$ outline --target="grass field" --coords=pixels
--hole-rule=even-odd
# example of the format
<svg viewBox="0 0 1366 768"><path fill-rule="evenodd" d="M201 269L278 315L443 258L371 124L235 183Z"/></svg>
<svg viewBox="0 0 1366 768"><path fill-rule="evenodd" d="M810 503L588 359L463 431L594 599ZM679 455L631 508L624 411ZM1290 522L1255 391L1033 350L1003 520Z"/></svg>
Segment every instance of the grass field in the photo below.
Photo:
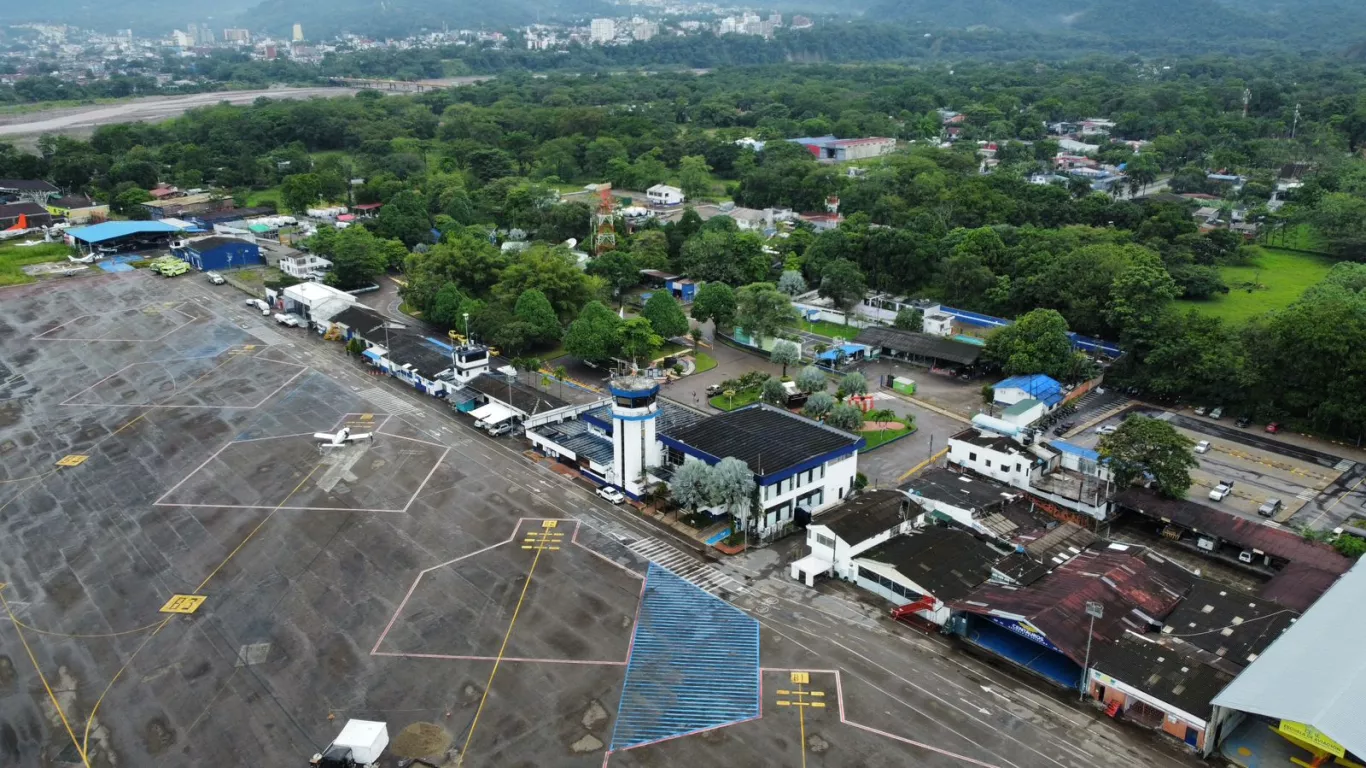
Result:
<svg viewBox="0 0 1366 768"><path fill-rule="evenodd" d="M20 247L15 243L0 244L0 286L21 284L31 282L36 279L25 274L22 270L23 266L47 262L62 261L72 250L63 243L49 243L28 247Z"/></svg>
<svg viewBox="0 0 1366 768"><path fill-rule="evenodd" d="M238 203L244 207L258 207L271 202L277 206L277 210L284 211L284 207L280 200L280 188L277 186L261 190L255 190L246 195L245 201Z"/></svg>
<svg viewBox="0 0 1366 768"><path fill-rule="evenodd" d="M904 419L897 419L898 422L902 423L902 427L898 429L877 430L863 431L859 433L866 440L866 445L859 452L866 452L891 442L911 432L915 431L913 427L905 425Z"/></svg>
<svg viewBox="0 0 1366 768"><path fill-rule="evenodd" d="M830 338L851 339L859 333L860 328L850 325L846 325L822 320L813 322L799 318L797 325L801 330Z"/></svg>
<svg viewBox="0 0 1366 768"><path fill-rule="evenodd" d="M705 372L713 369L717 367L718 363L716 359L710 355L704 352L699 351L694 354L695 368L694 373L700 373Z"/></svg>
<svg viewBox="0 0 1366 768"><path fill-rule="evenodd" d="M1314 229L1306 224L1301 224L1286 228L1283 232L1269 234L1268 246L1323 253L1328 249L1322 239Z"/></svg>
<svg viewBox="0 0 1366 768"><path fill-rule="evenodd" d="M1209 300L1181 300L1177 304L1232 322L1242 322L1266 312L1283 308L1295 301L1307 288L1321 280L1336 262L1328 258L1267 247L1255 247L1258 255L1249 266L1224 266L1219 271L1231 289L1229 294L1219 295ZM1260 286L1249 291L1250 285Z"/></svg>
<svg viewBox="0 0 1366 768"><path fill-rule="evenodd" d="M712 406L720 410L727 411L735 410L748 405L758 402L761 394L758 388L736 392L733 398L728 398L724 394L713 397L709 401Z"/></svg>

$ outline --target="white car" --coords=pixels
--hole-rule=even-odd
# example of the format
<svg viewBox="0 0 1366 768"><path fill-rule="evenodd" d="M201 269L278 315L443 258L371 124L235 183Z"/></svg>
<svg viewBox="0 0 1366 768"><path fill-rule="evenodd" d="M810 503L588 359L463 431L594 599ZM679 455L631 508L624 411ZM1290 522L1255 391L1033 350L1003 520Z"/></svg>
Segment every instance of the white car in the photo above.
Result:
<svg viewBox="0 0 1366 768"><path fill-rule="evenodd" d="M1221 481L1218 486L1209 492L1208 496L1210 500L1217 501L1221 501L1231 494L1233 483L1232 481Z"/></svg>
<svg viewBox="0 0 1366 768"><path fill-rule="evenodd" d="M1209 452L1211 448L1211 443L1207 440L1202 440L1197 442L1194 448L1194 452L1198 454L1204 454Z"/></svg>
<svg viewBox="0 0 1366 768"><path fill-rule="evenodd" d="M617 488L610 486L603 486L597 489L597 495L613 504L622 504L625 500L625 495Z"/></svg>
<svg viewBox="0 0 1366 768"><path fill-rule="evenodd" d="M225 283L225 280L222 276L215 272L209 272L205 275L210 283L216 285L221 285Z"/></svg>
<svg viewBox="0 0 1366 768"><path fill-rule="evenodd" d="M276 313L273 318L279 323L291 327L298 327L302 325L301 320L296 315L284 313Z"/></svg>
<svg viewBox="0 0 1366 768"><path fill-rule="evenodd" d="M271 314L271 307L264 300L253 298L245 300L245 305L258 310L265 316Z"/></svg>
<svg viewBox="0 0 1366 768"><path fill-rule="evenodd" d="M1095 429L1095 433L1102 435L1112 435L1118 431L1118 427L1113 425L1102 425Z"/></svg>

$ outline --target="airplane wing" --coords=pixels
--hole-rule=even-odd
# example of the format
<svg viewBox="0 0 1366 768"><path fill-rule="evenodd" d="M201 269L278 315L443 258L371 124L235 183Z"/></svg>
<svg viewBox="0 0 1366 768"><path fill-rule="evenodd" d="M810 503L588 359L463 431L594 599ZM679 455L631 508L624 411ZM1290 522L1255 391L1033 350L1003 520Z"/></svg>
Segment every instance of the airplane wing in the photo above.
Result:
<svg viewBox="0 0 1366 768"><path fill-rule="evenodd" d="M319 432L313 434L313 437L318 440L330 441L334 440L336 436L332 433L327 433Z"/></svg>
<svg viewBox="0 0 1366 768"><path fill-rule="evenodd" d="M351 441L367 440L371 440L373 436L372 433L356 433L348 436L347 439Z"/></svg>

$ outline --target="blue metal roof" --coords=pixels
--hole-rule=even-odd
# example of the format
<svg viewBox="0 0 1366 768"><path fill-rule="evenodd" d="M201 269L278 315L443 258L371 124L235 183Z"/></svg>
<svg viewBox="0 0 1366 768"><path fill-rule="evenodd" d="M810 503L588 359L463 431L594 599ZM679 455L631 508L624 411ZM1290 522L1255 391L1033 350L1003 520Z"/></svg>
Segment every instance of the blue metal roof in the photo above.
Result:
<svg viewBox="0 0 1366 768"><path fill-rule="evenodd" d="M1048 444L1061 452L1070 454L1094 461L1099 462L1101 457L1097 451L1067 442L1057 441L1053 441Z"/></svg>
<svg viewBox="0 0 1366 768"><path fill-rule="evenodd" d="M1014 376L996 383L992 388L997 389L1017 388L1025 392L1031 397L1042 402L1050 408L1062 401L1063 395L1061 384L1052 378L1042 374Z"/></svg>
<svg viewBox="0 0 1366 768"><path fill-rule="evenodd" d="M177 227L159 222L151 221L111 221L71 230L67 231L72 237L86 243L97 243L137 234L166 234L181 231Z"/></svg>

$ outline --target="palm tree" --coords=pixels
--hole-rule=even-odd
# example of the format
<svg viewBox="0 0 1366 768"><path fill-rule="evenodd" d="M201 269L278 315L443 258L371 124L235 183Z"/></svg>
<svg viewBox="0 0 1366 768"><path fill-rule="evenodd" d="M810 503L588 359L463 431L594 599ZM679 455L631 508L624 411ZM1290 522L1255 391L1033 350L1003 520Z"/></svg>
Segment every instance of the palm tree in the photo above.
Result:
<svg viewBox="0 0 1366 768"><path fill-rule="evenodd" d="M885 439L885 433L887 429L887 425L896 419L896 413L890 409L880 409L867 413L867 420L878 422L881 424L880 437Z"/></svg>
<svg viewBox="0 0 1366 768"><path fill-rule="evenodd" d="M697 327L694 327L689 330L689 337L691 338L695 350L697 349L704 335L701 329Z"/></svg>
<svg viewBox="0 0 1366 768"><path fill-rule="evenodd" d="M568 378L568 373L567 369L563 364L555 368L553 372L554 377L559 381L559 392L562 400L564 381Z"/></svg>
<svg viewBox="0 0 1366 768"><path fill-rule="evenodd" d="M733 403L733 399L736 393L735 389L729 389L722 393L726 396L729 408L730 409L734 409Z"/></svg>

